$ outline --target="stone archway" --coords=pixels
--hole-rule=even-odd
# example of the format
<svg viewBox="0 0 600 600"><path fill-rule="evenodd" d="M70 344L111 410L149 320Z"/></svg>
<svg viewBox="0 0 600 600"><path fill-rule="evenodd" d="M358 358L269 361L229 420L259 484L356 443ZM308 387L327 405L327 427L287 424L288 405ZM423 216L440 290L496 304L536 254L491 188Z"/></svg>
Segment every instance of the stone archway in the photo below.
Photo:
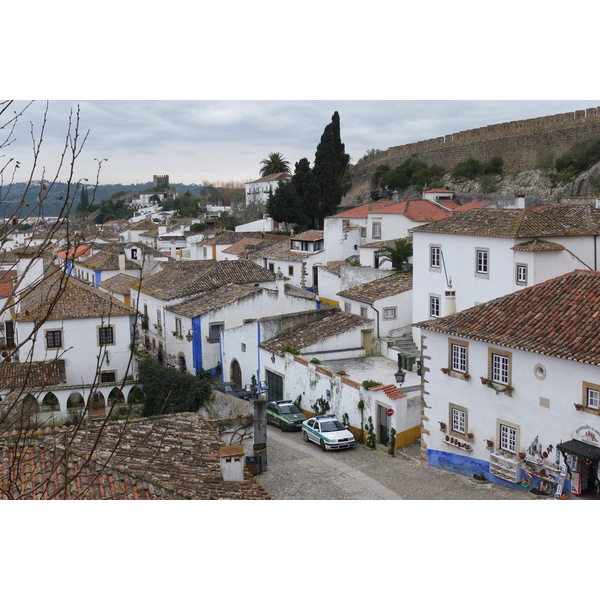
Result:
<svg viewBox="0 0 600 600"><path fill-rule="evenodd" d="M238 361L235 359L231 361L230 370L230 381L234 382L241 386L242 384L242 373L240 365Z"/></svg>

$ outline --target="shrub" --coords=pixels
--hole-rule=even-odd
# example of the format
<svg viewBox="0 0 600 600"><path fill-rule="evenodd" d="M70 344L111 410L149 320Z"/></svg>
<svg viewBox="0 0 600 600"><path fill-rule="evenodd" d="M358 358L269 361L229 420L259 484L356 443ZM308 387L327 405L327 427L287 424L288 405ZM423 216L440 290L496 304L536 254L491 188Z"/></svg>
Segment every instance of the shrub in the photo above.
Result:
<svg viewBox="0 0 600 600"><path fill-rule="evenodd" d="M381 382L379 382L372 380L364 380L362 383L364 389L370 389L377 386L382 385Z"/></svg>

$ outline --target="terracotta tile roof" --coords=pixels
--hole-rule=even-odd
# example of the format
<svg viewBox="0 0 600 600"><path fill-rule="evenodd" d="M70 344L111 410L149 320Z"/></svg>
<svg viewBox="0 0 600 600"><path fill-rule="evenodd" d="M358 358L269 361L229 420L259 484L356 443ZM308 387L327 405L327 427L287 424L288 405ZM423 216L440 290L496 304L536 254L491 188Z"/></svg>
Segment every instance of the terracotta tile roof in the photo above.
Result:
<svg viewBox="0 0 600 600"><path fill-rule="evenodd" d="M0 298L7 298L11 296L14 290L14 281L17 276L16 270L12 269L0 271Z"/></svg>
<svg viewBox="0 0 600 600"><path fill-rule="evenodd" d="M167 308L173 313L191 318L202 315L233 303L243 298L265 291L264 289L236 284L228 284L217 289L206 292L197 297Z"/></svg>
<svg viewBox="0 0 600 600"><path fill-rule="evenodd" d="M143 220L138 222L131 225L127 230L138 231L149 231L158 232L158 224L148 219Z"/></svg>
<svg viewBox="0 0 600 600"><path fill-rule="evenodd" d="M81 261L81 263L84 267L95 270L104 270L108 271L115 270L119 270L119 254L124 251L124 245L120 244L111 244L108 248L103 248L89 257ZM125 263L125 268L129 270L132 269L139 269L140 265L126 258Z"/></svg>
<svg viewBox="0 0 600 600"><path fill-rule="evenodd" d="M446 317L415 324L424 329L542 354L596 365L600 363L600 272L578 270Z"/></svg>
<svg viewBox="0 0 600 600"><path fill-rule="evenodd" d="M353 218L366 219L369 213L377 211L375 210L392 204L392 200L381 200L379 201L363 205L344 211L333 216L327 217L328 219L337 218L348 219Z"/></svg>
<svg viewBox="0 0 600 600"><path fill-rule="evenodd" d="M241 240L250 238L259 240L263 238L262 232L242 232L226 231L214 237L203 241L203 244L208 246L219 245L224 245L229 246Z"/></svg>
<svg viewBox="0 0 600 600"><path fill-rule="evenodd" d="M389 240L379 240L367 243L360 245L360 248L365 248L382 249L388 246L393 247L395 246L395 242L401 239L410 239L410 235L409 238L400 238Z"/></svg>
<svg viewBox="0 0 600 600"><path fill-rule="evenodd" d="M600 209L589 205L552 205L538 208L537 212L544 215L569 224L574 227L581 230L588 230L590 235L596 235L600 234Z"/></svg>
<svg viewBox="0 0 600 600"><path fill-rule="evenodd" d="M84 244L76 247L65 250L60 251L56 253L57 257L65 259L69 259L78 258L84 256L88 256L90 253L92 248L92 244Z"/></svg>
<svg viewBox="0 0 600 600"><path fill-rule="evenodd" d="M459 213L455 213L448 219L416 227L410 230L414 233L422 232L493 237L522 238L589 235L589 229L579 227L544 214L540 212L527 209L509 209L481 208Z"/></svg>
<svg viewBox="0 0 600 600"><path fill-rule="evenodd" d="M70 277L58 274L48 276L40 283L24 291L21 296L19 312L16 317L16 321L32 321L89 318L104 318L135 315L135 311L109 295L87 285L82 284Z"/></svg>
<svg viewBox="0 0 600 600"><path fill-rule="evenodd" d="M135 277L122 273L120 273L104 281L99 284L100 287L114 293L123 294L128 295L131 291L131 287L140 281L139 277Z"/></svg>
<svg viewBox="0 0 600 600"><path fill-rule="evenodd" d="M259 259L281 260L289 262L296 262L300 263L306 260L307 256L313 256L325 252L322 250L315 252L304 252L291 249L289 240L287 240L282 242L276 243L268 247L256 251L252 253L252 260Z"/></svg>
<svg viewBox="0 0 600 600"><path fill-rule="evenodd" d="M244 254L246 250L253 248L257 246L262 243L262 240L245 237L223 250L223 253L235 255L239 255Z"/></svg>
<svg viewBox="0 0 600 600"><path fill-rule="evenodd" d="M400 273L379 279L338 292L339 296L359 301L371 303L395 295L412 290L412 274L408 274Z"/></svg>
<svg viewBox="0 0 600 600"><path fill-rule="evenodd" d="M401 214L411 221L420 222L432 222L442 220L448 218L451 214L450 210L447 210L427 200L409 200L407 201L392 203L387 206L372 211L372 214Z"/></svg>
<svg viewBox="0 0 600 600"><path fill-rule="evenodd" d="M0 363L0 389L16 389L42 387L54 385L60 385L66 383L66 373L64 360L52 360L54 361L24 363L4 362Z"/></svg>
<svg viewBox="0 0 600 600"><path fill-rule="evenodd" d="M474 209L483 207L488 206L488 203L483 201L475 201L471 202L461 205L453 201L440 200L439 203L448 208L453 212L461 212Z"/></svg>
<svg viewBox="0 0 600 600"><path fill-rule="evenodd" d="M213 260L201 260L199 261L181 261L167 264L162 271L143 280L140 291L149 295L166 301L195 295L219 288L230 283L261 283L275 280L275 274L248 260L217 261ZM134 289L140 289L139 284L135 284Z"/></svg>
<svg viewBox="0 0 600 600"><path fill-rule="evenodd" d="M9 434L0 437L1 498L46 499L202 499L206 500L227 499L268 499L269 495L246 470L243 482L227 482L222 479L219 456L223 442L212 428L195 412L126 421L107 422L104 427L91 425L76 432L73 428L60 428L21 433L19 443ZM21 454L18 471L10 466L16 450ZM64 447L64 437L69 440L68 453Z"/></svg>
<svg viewBox="0 0 600 600"><path fill-rule="evenodd" d="M312 241L319 240L324 238L324 231L320 230L307 230L307 231L296 234L290 237L291 240L308 241Z"/></svg>
<svg viewBox="0 0 600 600"><path fill-rule="evenodd" d="M341 311L337 311L332 314L331 313L319 320L284 333L263 343L260 347L265 349L270 352L279 353L282 347L289 346L294 348L300 351L304 348L334 337L340 334L359 328L371 327L373 323L373 319L369 319L347 312Z"/></svg>
<svg viewBox="0 0 600 600"><path fill-rule="evenodd" d="M370 388L374 391L382 390L389 398L394 399L398 399L406 396L406 394L402 392L399 388L392 384L387 385L381 385Z"/></svg>
<svg viewBox="0 0 600 600"><path fill-rule="evenodd" d="M277 173L268 175L253 181L249 183L257 183L275 181L285 181L291 179L291 174L287 173Z"/></svg>
<svg viewBox="0 0 600 600"><path fill-rule="evenodd" d="M517 251L532 252L559 251L565 250L565 247L559 244L552 242L539 239L534 240L521 243L514 246L510 249Z"/></svg>

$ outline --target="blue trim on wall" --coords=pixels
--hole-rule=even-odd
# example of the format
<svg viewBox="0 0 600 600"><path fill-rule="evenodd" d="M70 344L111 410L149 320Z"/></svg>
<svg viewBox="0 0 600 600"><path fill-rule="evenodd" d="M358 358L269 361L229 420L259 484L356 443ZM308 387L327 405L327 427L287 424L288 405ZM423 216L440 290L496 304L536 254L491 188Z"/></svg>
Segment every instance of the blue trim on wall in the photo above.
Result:
<svg viewBox="0 0 600 600"><path fill-rule="evenodd" d="M102 272L101 270L96 270L94 271L95 275L95 287L98 287L99 283L101 282Z"/></svg>
<svg viewBox="0 0 600 600"><path fill-rule="evenodd" d="M202 352L201 317L192 317L192 363L197 375L203 367Z"/></svg>
<svg viewBox="0 0 600 600"><path fill-rule="evenodd" d="M530 478L522 471L522 480L529 480L531 484L527 487L523 487L522 482L516 483L510 482L491 474L489 470L489 461L485 461L458 454L427 449L427 465L456 473L466 476L471 477L475 475L479 477L484 477L491 483L519 490L526 492L532 489L542 489L546 483L545 481L536 476ZM563 494L571 495L571 480L566 478L563 485Z"/></svg>
<svg viewBox="0 0 600 600"><path fill-rule="evenodd" d="M73 267L73 260L71 259L67 259L67 274L71 274Z"/></svg>

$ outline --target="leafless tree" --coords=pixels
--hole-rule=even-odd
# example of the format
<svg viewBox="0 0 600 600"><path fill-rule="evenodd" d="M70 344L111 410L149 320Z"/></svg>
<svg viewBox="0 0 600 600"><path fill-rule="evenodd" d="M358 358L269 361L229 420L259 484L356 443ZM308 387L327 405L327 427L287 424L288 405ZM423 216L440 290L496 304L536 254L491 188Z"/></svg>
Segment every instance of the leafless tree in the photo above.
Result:
<svg viewBox="0 0 600 600"><path fill-rule="evenodd" d="M75 202L87 180L76 176L76 166L90 132L81 130L80 108L71 109L65 125L64 142L59 155L52 157L58 165L50 172L43 163L42 155L50 105L46 103L41 123L30 123L31 159L28 166L11 156L16 140L17 124L27 118L31 103L18 106L14 101L0 101L0 208L5 216L0 235L0 281L11 282L5 288L10 290L0 301L0 326L4 336L0 372L3 389L11 389L0 401L0 499L84 497L102 473L93 457L105 429L115 415L117 405L109 403L104 418L93 425L89 423L90 411L100 380L100 370L106 358L105 350L98 353L95 378L88 387L87 398L79 415L69 427L44 427L55 423L52 419L46 424L38 411L38 404L25 396L34 384L39 398L49 388L43 380L57 364L41 364L34 361L32 351L24 352L41 334L41 329L69 284L70 277L65 267L52 264L46 257L53 255L58 242L63 251L72 252L83 240L70 218ZM13 323L19 306L27 297L42 296L44 314L37 316L31 333L24 338L15 339ZM33 235L21 247L14 249L10 243L24 219L42 217L33 224ZM45 219L45 203L55 191L60 181L66 184L56 219ZM76 456L75 441L86 436L86 454ZM98 161L92 204L95 198L103 160ZM25 185L14 202L14 191L24 179ZM128 361L127 374L133 373L133 352ZM39 273L39 264L44 264L43 277ZM114 445L115 452L119 444L119 437ZM73 486L76 479L80 488ZM94 461L94 470L89 468Z"/></svg>

